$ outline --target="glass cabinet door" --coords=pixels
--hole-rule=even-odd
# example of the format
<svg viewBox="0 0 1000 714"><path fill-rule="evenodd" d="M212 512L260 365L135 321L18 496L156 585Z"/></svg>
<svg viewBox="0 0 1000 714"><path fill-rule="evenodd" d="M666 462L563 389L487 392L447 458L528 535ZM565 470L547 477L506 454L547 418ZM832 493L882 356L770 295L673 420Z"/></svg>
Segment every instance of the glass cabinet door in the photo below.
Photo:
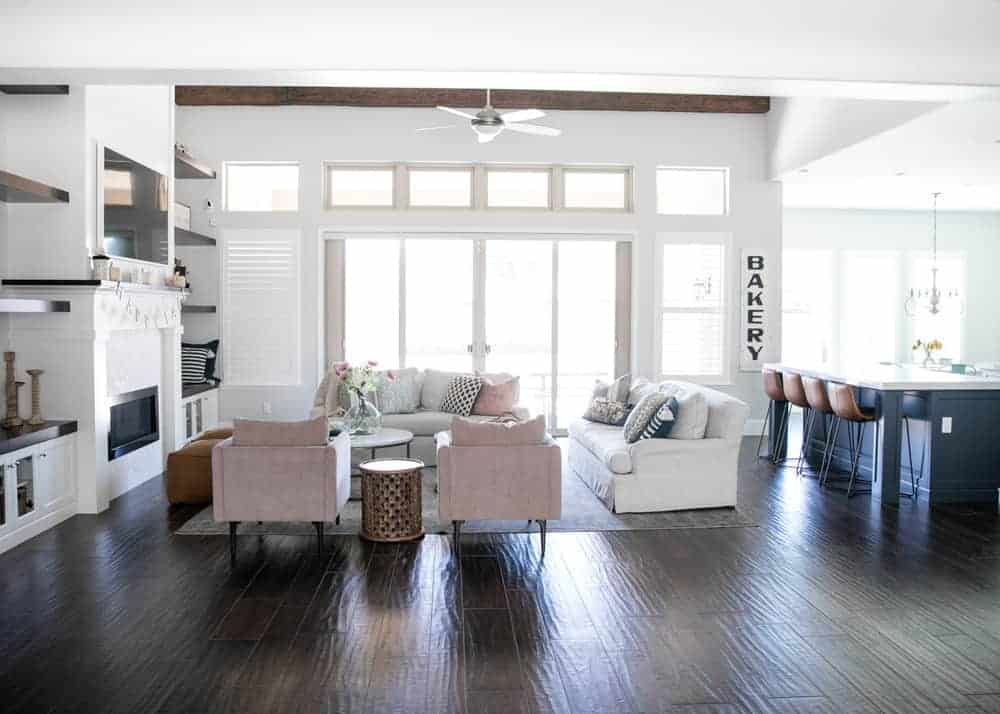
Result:
<svg viewBox="0 0 1000 714"><path fill-rule="evenodd" d="M35 476L35 457L30 456L19 459L15 463L17 502L17 516L22 517L31 513L35 510L36 481Z"/></svg>
<svg viewBox="0 0 1000 714"><path fill-rule="evenodd" d="M8 472L13 470L13 464L4 464L0 466L0 528L6 524L7 482L7 476Z"/></svg>

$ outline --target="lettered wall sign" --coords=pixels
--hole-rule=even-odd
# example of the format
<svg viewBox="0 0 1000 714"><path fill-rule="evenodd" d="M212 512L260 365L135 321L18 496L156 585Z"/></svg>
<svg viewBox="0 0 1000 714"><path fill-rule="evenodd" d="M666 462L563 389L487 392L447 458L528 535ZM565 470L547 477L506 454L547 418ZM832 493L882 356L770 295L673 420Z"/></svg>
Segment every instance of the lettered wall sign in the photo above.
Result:
<svg viewBox="0 0 1000 714"><path fill-rule="evenodd" d="M772 300L775 293L771 281L771 276L778 274L772 262L774 256L768 251L755 250L744 248L741 257L739 305L741 317L741 328L739 338L740 355L739 364L740 371L760 371L764 363L776 361L777 353L774 330L772 330Z"/></svg>

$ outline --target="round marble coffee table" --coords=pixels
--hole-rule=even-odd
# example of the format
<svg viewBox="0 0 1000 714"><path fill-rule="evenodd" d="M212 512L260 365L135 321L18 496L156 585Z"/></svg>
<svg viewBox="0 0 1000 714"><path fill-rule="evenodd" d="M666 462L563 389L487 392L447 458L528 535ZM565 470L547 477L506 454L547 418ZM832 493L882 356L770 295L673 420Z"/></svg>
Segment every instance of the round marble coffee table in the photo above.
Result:
<svg viewBox="0 0 1000 714"><path fill-rule="evenodd" d="M375 459L377 449L406 445L406 457L410 458L410 446L414 437L413 433L407 430L390 428L383 428L371 435L351 435L350 440L352 449L365 449L370 451L370 458Z"/></svg>

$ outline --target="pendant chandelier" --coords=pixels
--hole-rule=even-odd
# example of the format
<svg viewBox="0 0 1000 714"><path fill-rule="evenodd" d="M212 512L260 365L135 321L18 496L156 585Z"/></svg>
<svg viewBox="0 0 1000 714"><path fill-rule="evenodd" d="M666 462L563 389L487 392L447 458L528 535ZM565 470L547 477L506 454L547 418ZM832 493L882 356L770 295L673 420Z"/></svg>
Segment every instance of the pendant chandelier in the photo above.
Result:
<svg viewBox="0 0 1000 714"><path fill-rule="evenodd" d="M903 306L908 317L916 317L922 314L935 315L947 312L960 314L964 312L964 304L957 289L941 290L938 286L937 231L937 208L940 192L934 192L933 197L933 237L931 279L929 287L921 288L911 288Z"/></svg>

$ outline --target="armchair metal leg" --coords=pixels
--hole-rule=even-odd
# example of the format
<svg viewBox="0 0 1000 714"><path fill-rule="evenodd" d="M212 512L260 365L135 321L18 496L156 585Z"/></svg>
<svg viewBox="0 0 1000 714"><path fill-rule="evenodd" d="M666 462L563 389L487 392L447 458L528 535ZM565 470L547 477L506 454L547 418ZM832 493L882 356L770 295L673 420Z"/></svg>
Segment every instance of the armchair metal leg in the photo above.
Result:
<svg viewBox="0 0 1000 714"><path fill-rule="evenodd" d="M324 526L325 524L321 521L315 521L313 524L317 532L317 554L319 558L322 558L323 550Z"/></svg>
<svg viewBox="0 0 1000 714"><path fill-rule="evenodd" d="M338 514L335 520L335 525L337 525L339 526L341 522L341 516Z"/></svg>
<svg viewBox="0 0 1000 714"><path fill-rule="evenodd" d="M237 528L239 522L235 521L231 521L229 524L229 535L230 555L231 567L235 567L236 563L237 544L236 537Z"/></svg>
<svg viewBox="0 0 1000 714"><path fill-rule="evenodd" d="M540 526L541 542L541 554L544 558L546 547L547 520L538 520Z"/></svg>
<svg viewBox="0 0 1000 714"><path fill-rule="evenodd" d="M461 529L463 521L459 520L452 520L453 528L453 545L456 555L460 555L460 545Z"/></svg>

